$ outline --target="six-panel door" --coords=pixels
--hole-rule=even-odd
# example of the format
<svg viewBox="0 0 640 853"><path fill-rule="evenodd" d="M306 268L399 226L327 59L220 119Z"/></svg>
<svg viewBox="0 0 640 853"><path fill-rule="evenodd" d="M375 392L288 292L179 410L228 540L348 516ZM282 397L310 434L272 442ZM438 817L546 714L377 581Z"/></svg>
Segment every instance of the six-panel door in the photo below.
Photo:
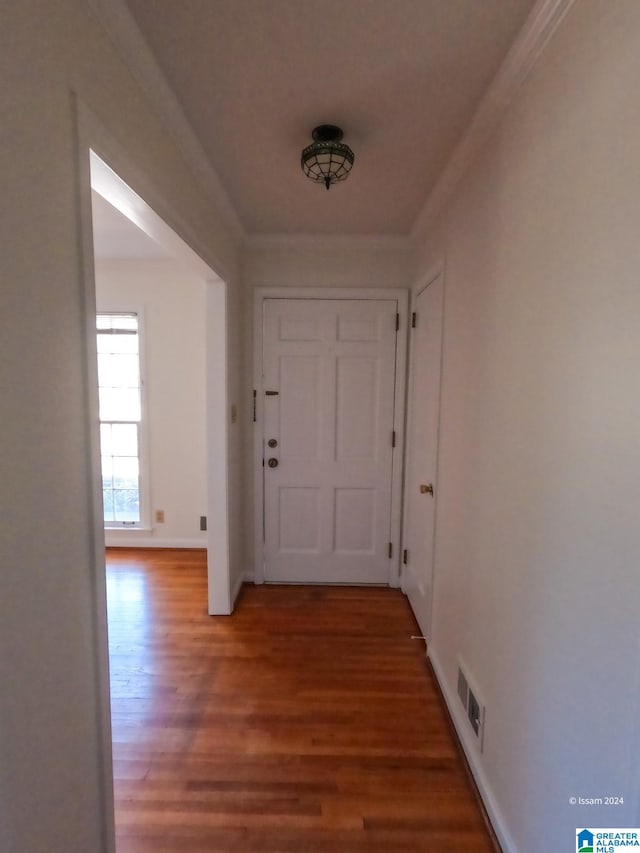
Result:
<svg viewBox="0 0 640 853"><path fill-rule="evenodd" d="M269 299L264 301L263 334L265 568L265 580L280 582L343 583L388 583L390 564L388 550L390 531L397 301L393 300Z"/></svg>
<svg viewBox="0 0 640 853"><path fill-rule="evenodd" d="M433 577L435 512L437 493L436 479L439 419L442 329L443 280L441 275L415 294L413 302L417 325L412 331L411 340L408 421L407 426L407 463L405 471L404 537L403 546L407 553L407 561L403 571L403 585L423 634L430 638Z"/></svg>

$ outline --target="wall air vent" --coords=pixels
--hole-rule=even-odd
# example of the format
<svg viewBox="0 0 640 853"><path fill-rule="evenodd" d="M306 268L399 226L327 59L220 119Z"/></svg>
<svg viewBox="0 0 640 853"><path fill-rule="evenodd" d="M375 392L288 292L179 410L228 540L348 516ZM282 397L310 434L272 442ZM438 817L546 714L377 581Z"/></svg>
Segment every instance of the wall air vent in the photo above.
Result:
<svg viewBox="0 0 640 853"><path fill-rule="evenodd" d="M485 704L480 700L478 692L472 682L469 678L465 669L459 662L458 669L457 692L464 710L466 717L478 743L480 752L483 751L485 713Z"/></svg>
<svg viewBox="0 0 640 853"><path fill-rule="evenodd" d="M462 704L466 711L468 707L468 683L466 678L461 668L458 666L458 683L457 692Z"/></svg>
<svg viewBox="0 0 640 853"><path fill-rule="evenodd" d="M479 737L481 728L482 716L482 710L475 696L472 691L469 691L468 710L468 717L475 735Z"/></svg>

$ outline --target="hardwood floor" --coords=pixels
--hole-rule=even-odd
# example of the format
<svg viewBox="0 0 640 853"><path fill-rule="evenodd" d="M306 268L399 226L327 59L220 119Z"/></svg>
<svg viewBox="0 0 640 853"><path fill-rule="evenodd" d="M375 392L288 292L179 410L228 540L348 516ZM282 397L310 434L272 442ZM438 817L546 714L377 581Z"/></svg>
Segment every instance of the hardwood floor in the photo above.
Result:
<svg viewBox="0 0 640 853"><path fill-rule="evenodd" d="M409 638L418 631L405 598L397 591L379 588L244 586L234 616L213 618L206 614L206 573L204 552L110 549L107 558L116 813L118 853L148 853L160 851L271 853L348 853L352 851L486 853L494 850L473 794L425 660L423 643Z"/></svg>

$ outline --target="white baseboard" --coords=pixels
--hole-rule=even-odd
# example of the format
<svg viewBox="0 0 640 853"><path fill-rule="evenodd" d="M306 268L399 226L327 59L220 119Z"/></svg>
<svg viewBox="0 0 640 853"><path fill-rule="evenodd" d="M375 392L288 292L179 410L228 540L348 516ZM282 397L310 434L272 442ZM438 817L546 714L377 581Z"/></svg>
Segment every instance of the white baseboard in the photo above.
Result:
<svg viewBox="0 0 640 853"><path fill-rule="evenodd" d="M502 848L503 853L519 853L511 835L507 828L505 821L472 740L467 719L459 707L460 703L456 693L451 691L444 676L444 671L440 664L436 652L429 648L428 653L436 678L445 700L449 714L453 722L471 771L495 833Z"/></svg>
<svg viewBox="0 0 640 853"><path fill-rule="evenodd" d="M105 544L107 547L140 548L192 549L199 549L206 550L207 546L207 539L160 539L152 536L136 535L131 535L129 532L121 534L118 531L105 533Z"/></svg>
<svg viewBox="0 0 640 853"><path fill-rule="evenodd" d="M245 581L245 576L241 573L237 578L233 587L231 591L231 611L233 612L237 598L240 592L242 586Z"/></svg>

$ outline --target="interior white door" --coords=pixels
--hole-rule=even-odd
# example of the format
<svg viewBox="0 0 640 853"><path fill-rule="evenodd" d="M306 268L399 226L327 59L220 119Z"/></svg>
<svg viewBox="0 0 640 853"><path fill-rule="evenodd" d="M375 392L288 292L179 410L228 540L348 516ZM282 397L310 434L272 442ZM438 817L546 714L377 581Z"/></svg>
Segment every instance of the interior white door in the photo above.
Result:
<svg viewBox="0 0 640 853"><path fill-rule="evenodd" d="M389 544L390 539L397 302L393 300L265 299L263 312L264 474L265 580L271 582L377 584L389 584L390 567Z"/></svg>
<svg viewBox="0 0 640 853"><path fill-rule="evenodd" d="M440 395L443 289L442 274L414 294L412 309L416 322L411 334L409 370L409 399L407 433L407 466L405 480L405 502L403 586L424 636L430 638L433 577L435 510L437 498L436 466L437 460Z"/></svg>

